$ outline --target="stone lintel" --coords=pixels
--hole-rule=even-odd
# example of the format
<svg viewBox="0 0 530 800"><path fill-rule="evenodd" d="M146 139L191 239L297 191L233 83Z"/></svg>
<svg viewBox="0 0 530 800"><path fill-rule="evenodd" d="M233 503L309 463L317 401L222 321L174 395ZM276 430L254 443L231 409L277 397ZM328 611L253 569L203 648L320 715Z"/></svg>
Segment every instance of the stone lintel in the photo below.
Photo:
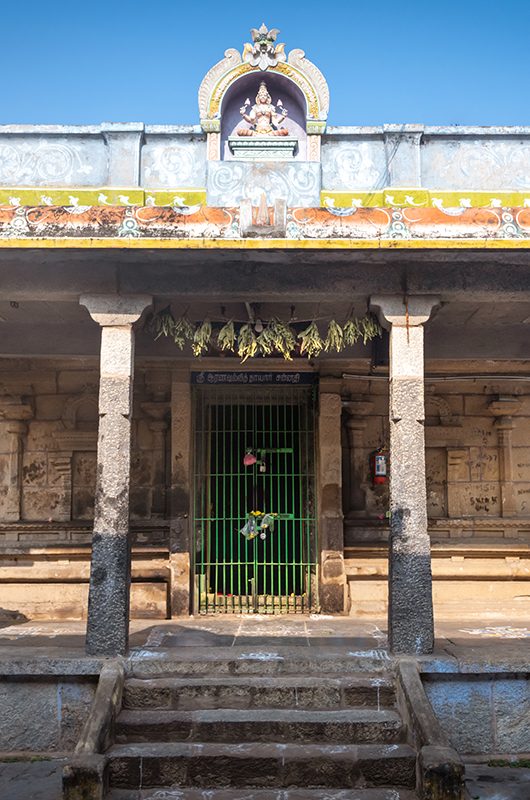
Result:
<svg viewBox="0 0 530 800"><path fill-rule="evenodd" d="M143 312L152 302L152 297L144 294L132 295L108 294L92 294L90 295L82 295L79 300L80 304L86 307L93 319L102 327L113 326L124 326L131 325L137 321Z"/></svg>
<svg viewBox="0 0 530 800"><path fill-rule="evenodd" d="M439 298L434 295L415 295L411 296L389 295L373 295L370 300L370 310L377 315L381 325L387 329L391 327L403 327L407 328L421 325L428 321L432 314L441 304Z"/></svg>

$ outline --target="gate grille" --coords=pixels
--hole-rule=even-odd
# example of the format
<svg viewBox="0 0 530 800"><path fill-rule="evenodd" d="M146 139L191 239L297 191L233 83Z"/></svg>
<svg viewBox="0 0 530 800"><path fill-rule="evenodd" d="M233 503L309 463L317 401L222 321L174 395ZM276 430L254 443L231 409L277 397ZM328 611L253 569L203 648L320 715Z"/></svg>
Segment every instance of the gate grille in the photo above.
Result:
<svg viewBox="0 0 530 800"><path fill-rule="evenodd" d="M195 613L303 613L317 608L316 554L317 550L316 533L314 433L314 411L315 393L313 387L226 387L194 386L194 454ZM250 539L241 532L252 511L274 515L274 530L266 528ZM257 459L254 464L244 466L245 453Z"/></svg>

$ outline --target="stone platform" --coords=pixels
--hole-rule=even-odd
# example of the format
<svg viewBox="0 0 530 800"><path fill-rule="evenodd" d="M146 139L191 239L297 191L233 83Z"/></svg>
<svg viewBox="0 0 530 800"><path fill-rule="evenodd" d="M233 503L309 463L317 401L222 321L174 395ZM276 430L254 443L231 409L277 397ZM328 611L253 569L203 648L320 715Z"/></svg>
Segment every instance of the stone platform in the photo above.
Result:
<svg viewBox="0 0 530 800"><path fill-rule="evenodd" d="M134 747L149 751L150 741L140 741L145 734L166 744L168 764L177 764L179 748L200 746L191 739L184 745L160 735L149 704L156 699L150 689L147 707L141 695L152 684L172 698L171 689L177 687L180 706L173 708L173 699L165 713L173 727L194 729L209 739L210 749L233 748L237 743L213 742L209 730L211 710L185 708L187 695L182 698L183 685L191 698L213 668L230 707L228 723L235 737L245 730L255 731L262 701L281 741L274 747L296 747L295 726L283 718L281 708L289 708L295 691L298 714L307 717L317 693L319 706L328 698L338 736L351 729L360 741L376 722L379 729L397 724L391 712L337 710L332 710L335 695L344 696L353 681L356 693L376 676L382 706L386 706L384 679L397 664L387 648L385 620L360 621L345 617L313 616L266 617L258 615L190 618L155 623L137 620L131 626L131 651L125 662L129 693L138 690L134 702L127 700L121 721L121 735L128 744L116 744L115 758L123 752L134 761ZM486 682L498 675L528 673L530 629L517 620L499 619L479 625L476 621L438 621L435 653L418 659L423 673L460 680L481 676ZM84 656L84 622L16 622L6 619L0 629L0 669L5 679L15 675L28 680L46 680L66 674L87 678L97 676L105 660ZM235 786L206 790L198 786L136 789L116 786L108 800L244 800L300 800L302 795L311 800L410 800L414 796L406 786L396 795L384 787L336 789L293 789L286 786L246 789ZM14 761L14 753L0 754L0 786L10 800L31 796L41 800L59 800L64 752L30 752L17 754L24 761ZM525 769L484 767L470 767L468 786L472 797L487 800L493 797L522 800L528 787ZM238 706L242 691L251 704L248 709ZM315 719L305 719L315 732ZM377 708L377 699L365 704ZM354 706L362 706L357 696ZM339 674L338 685L332 674ZM322 682L326 685L323 699Z"/></svg>

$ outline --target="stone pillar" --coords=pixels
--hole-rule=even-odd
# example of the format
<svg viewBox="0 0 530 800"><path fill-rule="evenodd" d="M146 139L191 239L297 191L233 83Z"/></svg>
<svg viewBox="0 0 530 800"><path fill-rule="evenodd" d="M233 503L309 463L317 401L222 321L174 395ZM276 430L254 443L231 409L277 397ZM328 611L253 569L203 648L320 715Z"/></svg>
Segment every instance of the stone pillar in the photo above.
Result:
<svg viewBox="0 0 530 800"><path fill-rule="evenodd" d="M342 410L341 393L341 380L323 377L320 379L318 439L320 511L320 522L319 533L321 550L319 592L321 611L329 613L342 613L345 609L346 582L344 564L344 540L342 498L342 478L341 415Z"/></svg>
<svg viewBox="0 0 530 800"><path fill-rule="evenodd" d="M33 416L33 409L31 405L25 402L19 397L8 396L0 398L0 420L6 420L7 450L5 457L7 469L7 489L4 507L4 520L19 521L21 517L22 491L22 466L24 438L27 432L27 426L25 422Z"/></svg>
<svg viewBox="0 0 530 800"><path fill-rule="evenodd" d="M151 297L142 295L90 295L80 297L80 303L86 307L92 317L101 327L99 411L95 505L86 645L87 654L113 656L126 653L128 648L130 573L129 503L132 391L134 360L134 335L132 326L151 302Z"/></svg>
<svg viewBox="0 0 530 800"><path fill-rule="evenodd" d="M402 298L394 296L380 296L371 298L371 308L378 313L381 323L390 330L390 356L389 377L390 399L390 499L389 590L388 632L390 649L396 653L422 654L432 652L434 641L430 541L427 522L424 421L424 348L423 325L429 318L439 300L431 296Z"/></svg>
<svg viewBox="0 0 530 800"><path fill-rule="evenodd" d="M166 432L168 428L168 423L165 418L168 414L169 404L163 401L142 402L141 407L150 419L147 425L153 436L152 493L150 511L152 516L164 517L166 513Z"/></svg>
<svg viewBox="0 0 530 800"><path fill-rule="evenodd" d="M346 428L348 436L350 465L349 474L350 479L348 511L346 516L351 519L364 512L366 507L366 493L363 487L365 466L364 441L364 434L367 424L366 417L373 408L373 403L362 399L352 399L342 403L347 413Z"/></svg>
<svg viewBox="0 0 530 800"><path fill-rule="evenodd" d="M192 402L189 370L177 370L173 373L171 396L171 501L170 505L171 525L170 559L172 575L171 596L171 617L190 615L191 610L192 572L192 549L195 545L194 532L190 530L191 479L192 431Z"/></svg>
<svg viewBox="0 0 530 800"><path fill-rule="evenodd" d="M516 496L513 481L513 464L512 437L514 426L512 415L520 409L520 400L512 396L499 395L497 399L489 404L490 413L495 416L495 427L497 431L498 442L499 476L501 503L501 516L506 517L516 516L517 512Z"/></svg>

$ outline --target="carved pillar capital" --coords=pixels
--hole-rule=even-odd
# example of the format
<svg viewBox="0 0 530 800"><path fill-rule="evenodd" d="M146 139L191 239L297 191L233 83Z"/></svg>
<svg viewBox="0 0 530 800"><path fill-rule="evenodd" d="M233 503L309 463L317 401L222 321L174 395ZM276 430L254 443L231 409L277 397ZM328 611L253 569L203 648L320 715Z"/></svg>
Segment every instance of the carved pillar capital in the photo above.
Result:
<svg viewBox="0 0 530 800"><path fill-rule="evenodd" d="M152 296L146 295L92 294L94 295L82 295L79 300L80 304L86 307L92 318L102 327L115 326L128 326L134 324L140 317L145 309L152 304Z"/></svg>
<svg viewBox="0 0 530 800"><path fill-rule="evenodd" d="M375 295L370 298L370 310L377 315L382 326L388 329L392 326L408 328L422 325L428 321L433 313L440 305L439 297L432 295L418 295L410 296L388 295Z"/></svg>

